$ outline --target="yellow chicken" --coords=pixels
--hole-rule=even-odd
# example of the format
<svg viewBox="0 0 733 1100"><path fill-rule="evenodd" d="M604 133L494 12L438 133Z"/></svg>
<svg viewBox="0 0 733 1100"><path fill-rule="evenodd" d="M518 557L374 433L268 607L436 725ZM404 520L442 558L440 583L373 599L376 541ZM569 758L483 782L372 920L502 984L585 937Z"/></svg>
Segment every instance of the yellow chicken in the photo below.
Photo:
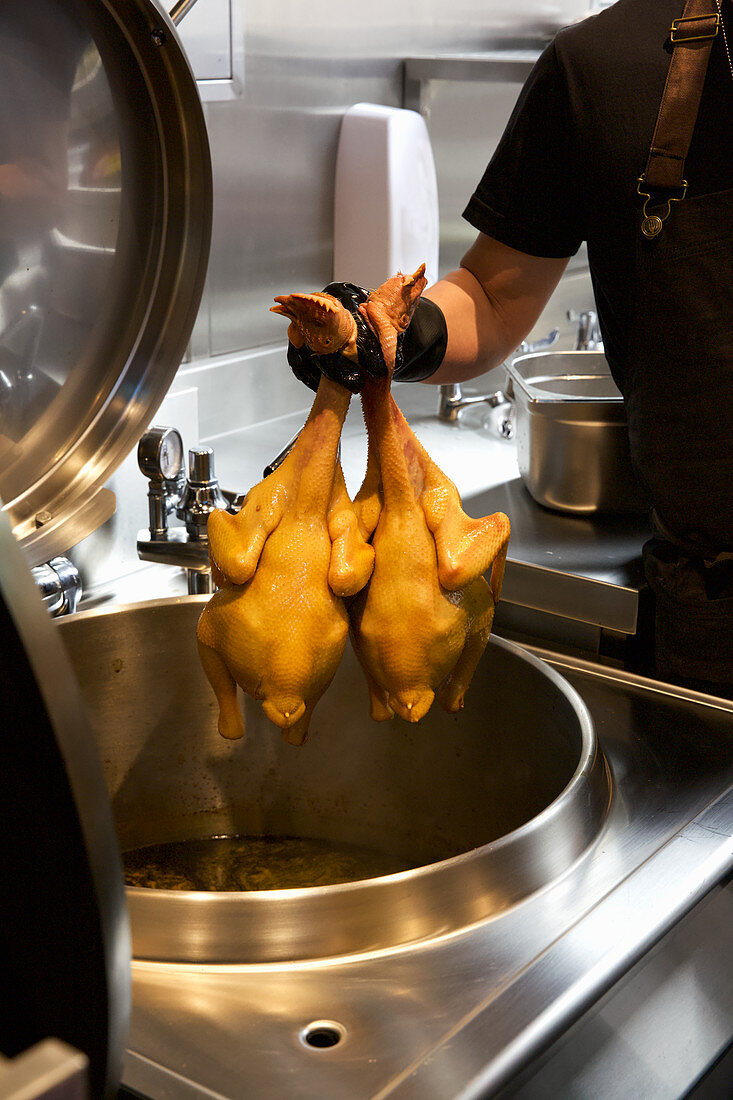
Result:
<svg viewBox="0 0 733 1100"><path fill-rule="evenodd" d="M424 265L412 276L396 276L372 293L360 310L379 337L390 377L368 381L361 396L368 435L368 456L365 480L353 503L364 538L370 538L376 555L370 582L349 605L353 645L367 678L373 719L384 720L396 713L406 721L417 722L429 711L436 694L447 712L458 711L486 645L501 588L510 530L509 520L502 512L474 521L463 512L458 491L418 442L391 396L390 387L398 336L408 325L425 283ZM491 567L490 584L482 575Z"/></svg>
<svg viewBox="0 0 733 1100"><path fill-rule="evenodd" d="M322 378L309 417L296 443L280 467L251 489L238 515L215 510L207 523L212 570L218 588L200 616L197 633L200 659L219 703L219 732L229 739L243 736L244 724L235 685L261 703L266 716L283 731L283 739L298 746L305 741L313 709L330 683L342 657L348 634L348 618L343 600L359 591L370 577L375 553L361 534L338 459L338 444L351 393L335 382ZM305 342L318 353L340 351L348 357L356 357L356 325L349 311L329 295L295 295L279 297L273 311L291 318L289 337L300 346Z"/></svg>

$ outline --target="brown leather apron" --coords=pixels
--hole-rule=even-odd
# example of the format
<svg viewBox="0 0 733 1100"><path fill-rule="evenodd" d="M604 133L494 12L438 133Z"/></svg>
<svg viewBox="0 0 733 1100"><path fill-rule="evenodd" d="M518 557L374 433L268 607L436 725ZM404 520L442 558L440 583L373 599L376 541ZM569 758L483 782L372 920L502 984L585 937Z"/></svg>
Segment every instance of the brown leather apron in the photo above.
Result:
<svg viewBox="0 0 733 1100"><path fill-rule="evenodd" d="M629 375L625 393L632 457L654 504L659 535L644 547L645 574L656 598L655 665L660 676L720 685L733 685L733 190L667 202L680 196L684 157L679 156L680 131L687 128L685 152L693 129L707 60L697 59L695 77L681 76L668 96L674 56L655 133L641 193L652 191L641 218L635 259L639 292L629 327ZM661 189L648 186L655 157L668 177ZM642 218L661 214L663 226L651 225L651 236L642 231ZM720 109L733 110L733 79L730 102ZM714 0L703 5L715 11Z"/></svg>

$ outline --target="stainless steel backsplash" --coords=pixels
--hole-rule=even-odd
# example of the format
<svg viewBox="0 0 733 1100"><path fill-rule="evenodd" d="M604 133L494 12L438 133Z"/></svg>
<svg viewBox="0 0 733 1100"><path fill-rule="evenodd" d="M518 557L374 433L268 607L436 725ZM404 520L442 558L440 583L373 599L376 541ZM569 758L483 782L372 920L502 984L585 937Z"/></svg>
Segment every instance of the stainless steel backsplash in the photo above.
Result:
<svg viewBox="0 0 733 1100"><path fill-rule="evenodd" d="M411 0L373 0L368 4L283 0L232 0L238 7L234 25L244 37L245 79L241 97L206 104L214 177L214 231L207 285L189 353L193 359L206 359L283 340L283 322L268 312L275 293L320 287L331 279L333 187L338 132L344 110L360 100L402 106L402 58L426 54L473 53L526 41L547 40L558 27L586 14L589 0ZM519 85L476 83L461 86L435 80L424 94L424 110L436 158L441 206L441 270L454 267L474 232L461 221L461 212L495 144L519 90Z"/></svg>

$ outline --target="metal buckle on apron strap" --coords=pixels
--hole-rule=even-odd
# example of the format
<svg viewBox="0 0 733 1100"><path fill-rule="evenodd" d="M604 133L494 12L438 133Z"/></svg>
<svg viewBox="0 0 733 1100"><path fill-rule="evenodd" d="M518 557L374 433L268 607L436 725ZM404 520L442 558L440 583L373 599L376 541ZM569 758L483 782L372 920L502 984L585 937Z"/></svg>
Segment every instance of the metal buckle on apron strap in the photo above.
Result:
<svg viewBox="0 0 733 1100"><path fill-rule="evenodd" d="M717 37L720 24L720 16L718 12L706 14L695 16L681 17L672 21L670 32L670 39L672 43L688 42ZM707 23L712 20L714 25L709 29L705 29ZM686 26L689 24L698 24L698 26Z"/></svg>
<svg viewBox="0 0 733 1100"><path fill-rule="evenodd" d="M653 205L660 207L660 213L648 213L647 207L652 199L651 191L642 190L642 186L646 186L646 178L644 174L638 178L637 193L645 199L642 210L642 221L641 230L645 237L652 240L661 232L664 222L670 214L671 203L684 201L688 185L686 180L682 180L681 187L681 194L674 196L670 196L666 199L655 199Z"/></svg>
<svg viewBox="0 0 733 1100"><path fill-rule="evenodd" d="M684 169L697 116L710 54L721 23L719 11L711 13L707 10L712 0L686 0L682 15L671 23L670 38L673 48L645 169L637 184L637 193L645 199L642 212L641 232L645 238L654 239L661 233L664 222L670 215L671 203L683 201L687 190ZM658 208L658 212L649 212L649 206Z"/></svg>

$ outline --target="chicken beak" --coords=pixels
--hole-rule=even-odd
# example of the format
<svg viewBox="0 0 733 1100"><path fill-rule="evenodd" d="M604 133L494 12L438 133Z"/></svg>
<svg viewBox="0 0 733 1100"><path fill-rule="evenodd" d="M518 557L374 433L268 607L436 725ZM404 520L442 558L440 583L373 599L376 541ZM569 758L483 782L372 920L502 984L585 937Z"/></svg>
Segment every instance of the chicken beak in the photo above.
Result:
<svg viewBox="0 0 733 1100"><path fill-rule="evenodd" d="M343 349L355 336L355 323L348 310L338 301L325 294L306 294L295 293L277 297L271 311L289 318L299 330L305 343L316 353L323 354Z"/></svg>
<svg viewBox="0 0 733 1100"><path fill-rule="evenodd" d="M297 317L295 311L287 303L287 299L284 295L275 299L276 305L270 307L270 311L279 315L286 317L292 321L296 321Z"/></svg>

